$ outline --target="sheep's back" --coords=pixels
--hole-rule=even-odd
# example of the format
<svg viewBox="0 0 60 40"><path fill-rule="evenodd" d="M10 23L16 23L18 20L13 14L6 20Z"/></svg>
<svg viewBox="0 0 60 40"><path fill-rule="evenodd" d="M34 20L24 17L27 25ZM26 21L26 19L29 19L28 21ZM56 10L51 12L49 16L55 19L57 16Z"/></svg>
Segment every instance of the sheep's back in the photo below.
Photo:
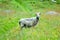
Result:
<svg viewBox="0 0 60 40"><path fill-rule="evenodd" d="M31 17L33 18L28 18L22 19L20 20L22 24L26 24L28 26L32 26L36 24L36 17Z"/></svg>

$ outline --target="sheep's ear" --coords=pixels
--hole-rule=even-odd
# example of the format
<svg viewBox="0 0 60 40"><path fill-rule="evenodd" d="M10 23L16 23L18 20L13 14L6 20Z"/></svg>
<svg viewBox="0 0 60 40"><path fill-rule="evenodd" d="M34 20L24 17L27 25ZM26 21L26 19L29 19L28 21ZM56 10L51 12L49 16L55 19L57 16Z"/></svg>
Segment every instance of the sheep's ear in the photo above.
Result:
<svg viewBox="0 0 60 40"><path fill-rule="evenodd" d="M37 16L37 13L34 14Z"/></svg>
<svg viewBox="0 0 60 40"><path fill-rule="evenodd" d="M39 15L41 15L40 11L39 13L38 11Z"/></svg>
<svg viewBox="0 0 60 40"><path fill-rule="evenodd" d="M42 13L38 12L36 13L40 15Z"/></svg>
<svg viewBox="0 0 60 40"><path fill-rule="evenodd" d="M39 14L40 15L42 14L40 12L36 12L35 15Z"/></svg>

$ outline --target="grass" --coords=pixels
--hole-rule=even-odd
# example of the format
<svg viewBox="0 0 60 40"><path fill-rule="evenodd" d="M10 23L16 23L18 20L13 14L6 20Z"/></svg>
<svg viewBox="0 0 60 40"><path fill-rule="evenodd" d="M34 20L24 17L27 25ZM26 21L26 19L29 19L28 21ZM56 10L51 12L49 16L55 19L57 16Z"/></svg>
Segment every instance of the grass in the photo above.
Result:
<svg viewBox="0 0 60 40"><path fill-rule="evenodd" d="M0 8L2 10L0 11L0 40L60 40L60 16L57 15L49 15L45 13L51 10L58 12L60 14L59 9L60 9L60 7L57 4L54 4L54 5L53 4L52 5L51 4L47 4L48 2L44 2L43 4L42 2L37 2L37 3L35 2L35 4L32 4L30 2L27 2L25 1L25 2L23 2L23 4L19 5L20 4L14 1L14 2L10 2L13 3L14 5L11 4L9 6L12 6L12 7L7 7L11 9L6 9L6 8ZM36 12L41 12L42 14L41 13L40 19L38 23L35 27L31 27L31 28L25 28L23 30L20 30L20 27L18 23L21 18L27 18L27 17L32 17L35 16L35 14ZM11 12L5 12L5 10L10 10ZM17 6L19 7L17 8ZM15 4L16 4L16 7ZM45 4L45 5L44 5ZM19 5L19 6L18 5ZM49 6L49 7L48 6ZM52 7L53 6L53 7ZM56 10L57 9L57 10ZM12 11L11 11L12 10ZM9 14L8 14L9 13Z"/></svg>

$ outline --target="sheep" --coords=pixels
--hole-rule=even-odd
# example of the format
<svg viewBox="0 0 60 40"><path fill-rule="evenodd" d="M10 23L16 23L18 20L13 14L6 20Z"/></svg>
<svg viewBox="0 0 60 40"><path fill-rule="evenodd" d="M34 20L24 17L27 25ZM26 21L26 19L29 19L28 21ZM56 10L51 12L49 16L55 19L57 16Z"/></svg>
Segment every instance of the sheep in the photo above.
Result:
<svg viewBox="0 0 60 40"><path fill-rule="evenodd" d="M40 12L38 12L37 14L36 12L36 17L28 18L24 18L19 20L19 25L21 25L21 28L26 27L30 28L30 27L34 26L33 27L37 24L39 20Z"/></svg>

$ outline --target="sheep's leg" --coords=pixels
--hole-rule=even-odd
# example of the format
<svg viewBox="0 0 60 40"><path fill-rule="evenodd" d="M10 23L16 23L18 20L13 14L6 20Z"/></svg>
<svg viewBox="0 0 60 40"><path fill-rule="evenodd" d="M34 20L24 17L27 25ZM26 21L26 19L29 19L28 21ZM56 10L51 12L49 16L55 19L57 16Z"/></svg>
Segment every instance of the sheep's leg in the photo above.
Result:
<svg viewBox="0 0 60 40"><path fill-rule="evenodd" d="M21 30L24 26L21 22Z"/></svg>
<svg viewBox="0 0 60 40"><path fill-rule="evenodd" d="M23 29L23 27L20 28Z"/></svg>

